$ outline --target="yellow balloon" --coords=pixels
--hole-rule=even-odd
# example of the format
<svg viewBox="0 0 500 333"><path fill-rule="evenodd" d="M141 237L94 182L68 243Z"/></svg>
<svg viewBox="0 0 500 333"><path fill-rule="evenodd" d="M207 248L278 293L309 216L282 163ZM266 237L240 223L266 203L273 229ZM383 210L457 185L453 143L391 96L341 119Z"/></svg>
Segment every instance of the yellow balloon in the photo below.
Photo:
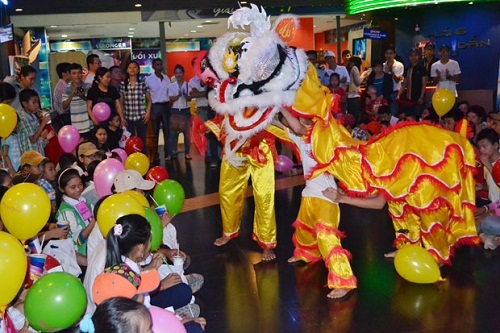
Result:
<svg viewBox="0 0 500 333"><path fill-rule="evenodd" d="M438 88L434 93L432 97L432 103L433 107L437 114L441 117L443 116L452 109L455 103L456 98L454 93L450 89L442 88Z"/></svg>
<svg viewBox="0 0 500 333"><path fill-rule="evenodd" d="M24 281L27 270L27 260L24 248L16 238L8 233L0 231L0 308L3 308L13 300L19 291Z"/></svg>
<svg viewBox="0 0 500 333"><path fill-rule="evenodd" d="M12 187L7 191L2 199L0 206L0 212L1 218L7 230L15 237L20 240L24 241L35 236L44 226L47 222L49 218L51 210L51 204L48 195L40 186L30 183L21 183Z"/></svg>
<svg viewBox="0 0 500 333"><path fill-rule="evenodd" d="M109 231L115 224L118 219L123 216L133 214L138 214L145 217L145 211L142 205L135 199L122 193L114 194L105 199L100 206L97 213L97 223L103 236L106 237Z"/></svg>
<svg viewBox="0 0 500 333"><path fill-rule="evenodd" d="M429 252L423 248L417 245L406 245L397 251L394 261L395 268L399 275L408 281L416 283L433 283L441 279L440 272L437 262Z"/></svg>
<svg viewBox="0 0 500 333"><path fill-rule="evenodd" d="M4 138L8 137L12 132L16 126L17 124L17 116L16 112L10 105L6 104L0 104L0 136Z"/></svg>
<svg viewBox="0 0 500 333"><path fill-rule="evenodd" d="M122 193L136 200L144 207L150 207L150 205L146 197L140 193L136 191L132 190L128 190Z"/></svg>
<svg viewBox="0 0 500 333"><path fill-rule="evenodd" d="M7 104L0 104L0 136L4 138L8 137L16 127L17 123L17 117L16 110L11 106Z"/></svg>
<svg viewBox="0 0 500 333"><path fill-rule="evenodd" d="M138 171L143 177L146 174L149 169L150 164L149 161L148 157L144 154L139 152L137 152L128 156L125 162L125 169L130 170L134 170Z"/></svg>

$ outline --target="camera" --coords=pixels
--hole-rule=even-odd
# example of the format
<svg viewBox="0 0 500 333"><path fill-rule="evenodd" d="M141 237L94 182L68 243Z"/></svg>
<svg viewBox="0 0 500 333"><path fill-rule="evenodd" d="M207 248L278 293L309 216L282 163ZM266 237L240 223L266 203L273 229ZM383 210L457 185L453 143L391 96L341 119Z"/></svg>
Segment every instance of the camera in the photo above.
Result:
<svg viewBox="0 0 500 333"><path fill-rule="evenodd" d="M83 93L84 92L84 88L82 87L77 87L77 89L76 89L78 93Z"/></svg>

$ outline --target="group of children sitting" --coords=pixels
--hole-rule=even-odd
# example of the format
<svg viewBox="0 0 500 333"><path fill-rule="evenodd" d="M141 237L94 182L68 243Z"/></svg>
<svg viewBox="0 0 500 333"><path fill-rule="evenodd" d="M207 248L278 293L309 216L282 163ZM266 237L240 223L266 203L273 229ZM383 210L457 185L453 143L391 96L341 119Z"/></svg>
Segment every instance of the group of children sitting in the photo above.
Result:
<svg viewBox="0 0 500 333"><path fill-rule="evenodd" d="M111 297L128 296L148 307L170 308L184 324L188 332L202 332L206 321L199 316L200 307L194 303L193 293L197 292L203 284L203 276L196 274L184 274L184 270L190 263L189 257L178 249L175 227L170 224L172 217L167 212L160 217L164 228L164 243L155 253L150 253L151 229L145 218L140 215L128 215L119 219L113 229L104 237L97 226L96 216L101 203L106 197L99 199L93 183L93 173L98 164L105 158L120 158L115 154L106 154L100 150L91 142L81 142L76 149L76 157L71 154L63 154L57 166L50 160L35 150L26 151L21 157L19 171L12 177L8 171L0 170L0 197L13 185L25 182L35 183L43 188L51 200L52 212L51 217L45 228L36 237L43 247L43 253L52 255L59 259L64 270L81 278L87 291L88 298L87 313L92 314L98 305ZM134 290L140 290L141 275L148 270L156 271L156 281L152 287L137 295L123 295L124 288L112 288L116 285L102 285L102 274L118 274L125 269L140 277L135 281L125 279L134 285ZM126 170L118 173L114 179L113 192L137 191L142 196L154 188L155 182L144 179L136 170ZM174 264L174 258L178 254L185 264L180 266ZM106 295L96 293L95 288L104 288ZM59 228L57 222L67 221L67 225ZM21 296L14 303L22 304L23 300ZM59 253L53 249L58 248L66 253ZM110 269L118 265L122 269ZM21 327L25 325L23 321L18 323ZM68 247L63 244L68 242L72 245ZM4 227L0 223L0 231Z"/></svg>

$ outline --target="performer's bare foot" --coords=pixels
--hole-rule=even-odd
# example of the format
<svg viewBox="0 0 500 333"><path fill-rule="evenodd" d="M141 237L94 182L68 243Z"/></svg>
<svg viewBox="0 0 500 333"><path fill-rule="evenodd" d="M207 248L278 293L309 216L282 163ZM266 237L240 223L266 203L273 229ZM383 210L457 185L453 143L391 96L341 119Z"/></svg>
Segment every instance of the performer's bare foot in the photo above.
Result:
<svg viewBox="0 0 500 333"><path fill-rule="evenodd" d="M394 251L384 254L384 257L387 258L394 258L397 252L397 251L398 250Z"/></svg>
<svg viewBox="0 0 500 333"><path fill-rule="evenodd" d="M339 299L344 297L349 293L355 289L353 288L336 288L331 290L327 297L333 299Z"/></svg>
<svg viewBox="0 0 500 333"><path fill-rule="evenodd" d="M301 260L297 258L293 256L291 257L287 260L288 263L293 264L294 264L300 261Z"/></svg>
<svg viewBox="0 0 500 333"><path fill-rule="evenodd" d="M267 262L274 261L276 258L276 256L273 250L271 249L265 249L263 250L262 261Z"/></svg>
<svg viewBox="0 0 500 333"><path fill-rule="evenodd" d="M232 239L228 237L223 235L223 236L216 239L213 244L216 246L222 246L228 243L228 242Z"/></svg>

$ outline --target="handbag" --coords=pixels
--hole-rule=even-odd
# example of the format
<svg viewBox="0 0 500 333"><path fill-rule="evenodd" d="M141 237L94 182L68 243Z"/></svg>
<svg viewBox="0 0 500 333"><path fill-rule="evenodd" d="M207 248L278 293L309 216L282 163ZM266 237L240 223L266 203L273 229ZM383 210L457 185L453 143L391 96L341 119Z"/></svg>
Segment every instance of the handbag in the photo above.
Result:
<svg viewBox="0 0 500 333"><path fill-rule="evenodd" d="M181 132L185 132L188 128L188 123L189 117L181 114L173 113L171 115L170 124L170 128L171 130Z"/></svg>

